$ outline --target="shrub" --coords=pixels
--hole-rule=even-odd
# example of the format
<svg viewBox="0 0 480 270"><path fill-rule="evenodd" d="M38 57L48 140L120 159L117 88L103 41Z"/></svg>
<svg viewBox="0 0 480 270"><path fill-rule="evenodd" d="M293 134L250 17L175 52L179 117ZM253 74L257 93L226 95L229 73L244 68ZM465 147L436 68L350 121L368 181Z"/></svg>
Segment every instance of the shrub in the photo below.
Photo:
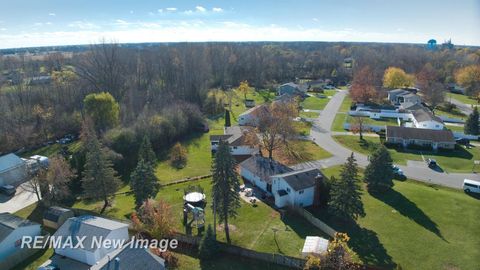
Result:
<svg viewBox="0 0 480 270"><path fill-rule="evenodd" d="M179 169L185 167L185 166L187 162L187 152L186 148L181 145L180 143L176 143L171 150L170 155L170 162L171 166L172 166Z"/></svg>

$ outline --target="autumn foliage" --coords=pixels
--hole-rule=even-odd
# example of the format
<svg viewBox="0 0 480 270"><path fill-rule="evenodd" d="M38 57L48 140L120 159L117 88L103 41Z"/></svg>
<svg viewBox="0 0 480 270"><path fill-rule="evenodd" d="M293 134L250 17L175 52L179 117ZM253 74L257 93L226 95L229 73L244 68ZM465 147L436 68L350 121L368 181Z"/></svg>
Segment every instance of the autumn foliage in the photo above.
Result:
<svg viewBox="0 0 480 270"><path fill-rule="evenodd" d="M351 98L356 102L364 103L368 102L377 97L377 90L375 86L375 77L372 70L369 66L365 66L358 72L354 76L350 93Z"/></svg>
<svg viewBox="0 0 480 270"><path fill-rule="evenodd" d="M174 231L174 223L173 214L171 210L171 206L162 200L155 201L153 200L147 200L140 208L138 212L132 213L131 218L134 229L139 232L144 233L153 238L160 239L170 236Z"/></svg>

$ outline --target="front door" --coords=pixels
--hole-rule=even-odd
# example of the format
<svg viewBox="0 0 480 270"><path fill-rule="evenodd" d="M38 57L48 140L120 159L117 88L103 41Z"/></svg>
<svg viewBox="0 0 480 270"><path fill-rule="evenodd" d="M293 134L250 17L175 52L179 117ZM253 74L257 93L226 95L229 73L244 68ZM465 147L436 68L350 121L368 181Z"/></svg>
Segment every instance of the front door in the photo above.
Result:
<svg viewBox="0 0 480 270"><path fill-rule="evenodd" d="M267 188L266 186L267 191L271 193L272 192L272 188L271 184L267 184Z"/></svg>

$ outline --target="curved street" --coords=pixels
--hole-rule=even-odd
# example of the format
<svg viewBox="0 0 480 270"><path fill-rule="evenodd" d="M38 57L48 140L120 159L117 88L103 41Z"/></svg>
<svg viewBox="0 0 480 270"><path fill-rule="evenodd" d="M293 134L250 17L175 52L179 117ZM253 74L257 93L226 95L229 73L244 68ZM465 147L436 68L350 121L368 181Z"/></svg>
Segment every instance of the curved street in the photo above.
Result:
<svg viewBox="0 0 480 270"><path fill-rule="evenodd" d="M352 151L335 141L332 137L331 127L335 117L339 110L344 99L349 91L341 90L334 95L319 116L314 122L310 135L311 139L318 145L327 151L333 154L333 157L323 160L305 163L297 165L296 167L306 167L311 166L324 168L336 165L343 164ZM403 171L406 177L412 179L420 181L449 187L458 189L462 189L463 180L466 178L474 180L480 180L480 175L469 173L453 173L437 172L427 167L425 163L419 162L413 162L407 161L407 166L399 166ZM366 167L368 163L367 156L356 152L354 154L360 167Z"/></svg>

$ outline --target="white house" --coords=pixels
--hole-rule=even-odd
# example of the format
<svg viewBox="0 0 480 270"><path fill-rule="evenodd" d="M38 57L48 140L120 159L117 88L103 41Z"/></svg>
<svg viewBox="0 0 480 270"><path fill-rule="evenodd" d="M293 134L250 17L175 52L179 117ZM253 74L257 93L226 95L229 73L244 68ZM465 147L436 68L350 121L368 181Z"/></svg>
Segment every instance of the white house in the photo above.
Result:
<svg viewBox="0 0 480 270"><path fill-rule="evenodd" d="M397 144L406 147L413 145L430 148L436 150L440 148L445 149L454 149L456 142L453 135L452 131L448 130L438 130L432 129L412 128L404 127L386 126L386 143Z"/></svg>
<svg viewBox="0 0 480 270"><path fill-rule="evenodd" d="M268 195L273 196L272 191L272 187L271 176L273 175L280 174L293 171L293 169L274 160L260 156L261 155L254 155L246 160L239 164L240 171L240 175L245 179L268 194Z"/></svg>
<svg viewBox="0 0 480 270"><path fill-rule="evenodd" d="M272 182L272 193L274 194L275 204L278 207L292 206L297 207L305 207L313 205L318 192L317 188L319 183L325 179L319 169L313 168L306 169L284 173L271 176Z"/></svg>
<svg viewBox="0 0 480 270"><path fill-rule="evenodd" d="M280 96L285 94L292 95L297 95L304 96L308 95L306 93L308 89L303 85L299 85L292 82L288 82L290 83L286 83L279 86L277 90L277 94Z"/></svg>
<svg viewBox="0 0 480 270"><path fill-rule="evenodd" d="M40 224L26 220L15 215L8 213L0 213L0 269L9 269L8 265L15 265L11 261L7 263L7 260L15 260L19 258L13 255L18 254L25 254L25 251L21 247L21 240L23 236L29 236L33 237L41 235L41 231ZM15 263L19 263L19 261Z"/></svg>
<svg viewBox="0 0 480 270"><path fill-rule="evenodd" d="M215 153L221 140L227 141L230 147L232 155L237 156L250 156L255 153L258 153L258 147L253 146L252 142L248 142L247 135L251 130L247 127L234 126L225 128L223 135L210 135L211 149L212 153ZM251 137L252 141L256 139L256 137Z"/></svg>
<svg viewBox="0 0 480 270"><path fill-rule="evenodd" d="M268 109L266 105L262 104L263 105L258 105L244 112L238 116L238 124L241 126L257 126L259 116L263 113L268 113Z"/></svg>
<svg viewBox="0 0 480 270"><path fill-rule="evenodd" d="M395 105L400 105L407 102L412 103L421 103L421 99L417 94L416 96L417 89L414 89L407 88L403 89L397 89L389 91L388 92L388 98L391 103Z"/></svg>
<svg viewBox="0 0 480 270"><path fill-rule="evenodd" d="M324 177L318 169L312 168L296 171L291 168L276 161L256 155L240 163L240 175L245 179L269 195L274 197L275 205L280 208L287 206L304 207L313 205L318 195L317 193L318 181L323 181Z"/></svg>
<svg viewBox="0 0 480 270"><path fill-rule="evenodd" d="M443 130L444 128L444 124L442 120L438 117L433 115L428 109L424 108L420 109L419 109L412 112L412 117L411 119L415 127L421 129L426 129Z"/></svg>
<svg viewBox="0 0 480 270"><path fill-rule="evenodd" d="M7 185L11 185L15 186L20 184L27 179L28 174L26 162L15 154L11 153L0 157L0 186Z"/></svg>
<svg viewBox="0 0 480 270"><path fill-rule="evenodd" d="M104 218L92 216L81 216L68 219L57 231L54 235L55 238L62 237L62 245L70 236L77 237L86 237L83 243L83 247L75 248L67 246L61 246L55 249L56 254L90 265L94 265L110 253L122 247L122 245L118 246L109 246L97 243L106 243L106 241L118 242L124 240L123 245L129 242L128 228L128 224L126 224Z"/></svg>

